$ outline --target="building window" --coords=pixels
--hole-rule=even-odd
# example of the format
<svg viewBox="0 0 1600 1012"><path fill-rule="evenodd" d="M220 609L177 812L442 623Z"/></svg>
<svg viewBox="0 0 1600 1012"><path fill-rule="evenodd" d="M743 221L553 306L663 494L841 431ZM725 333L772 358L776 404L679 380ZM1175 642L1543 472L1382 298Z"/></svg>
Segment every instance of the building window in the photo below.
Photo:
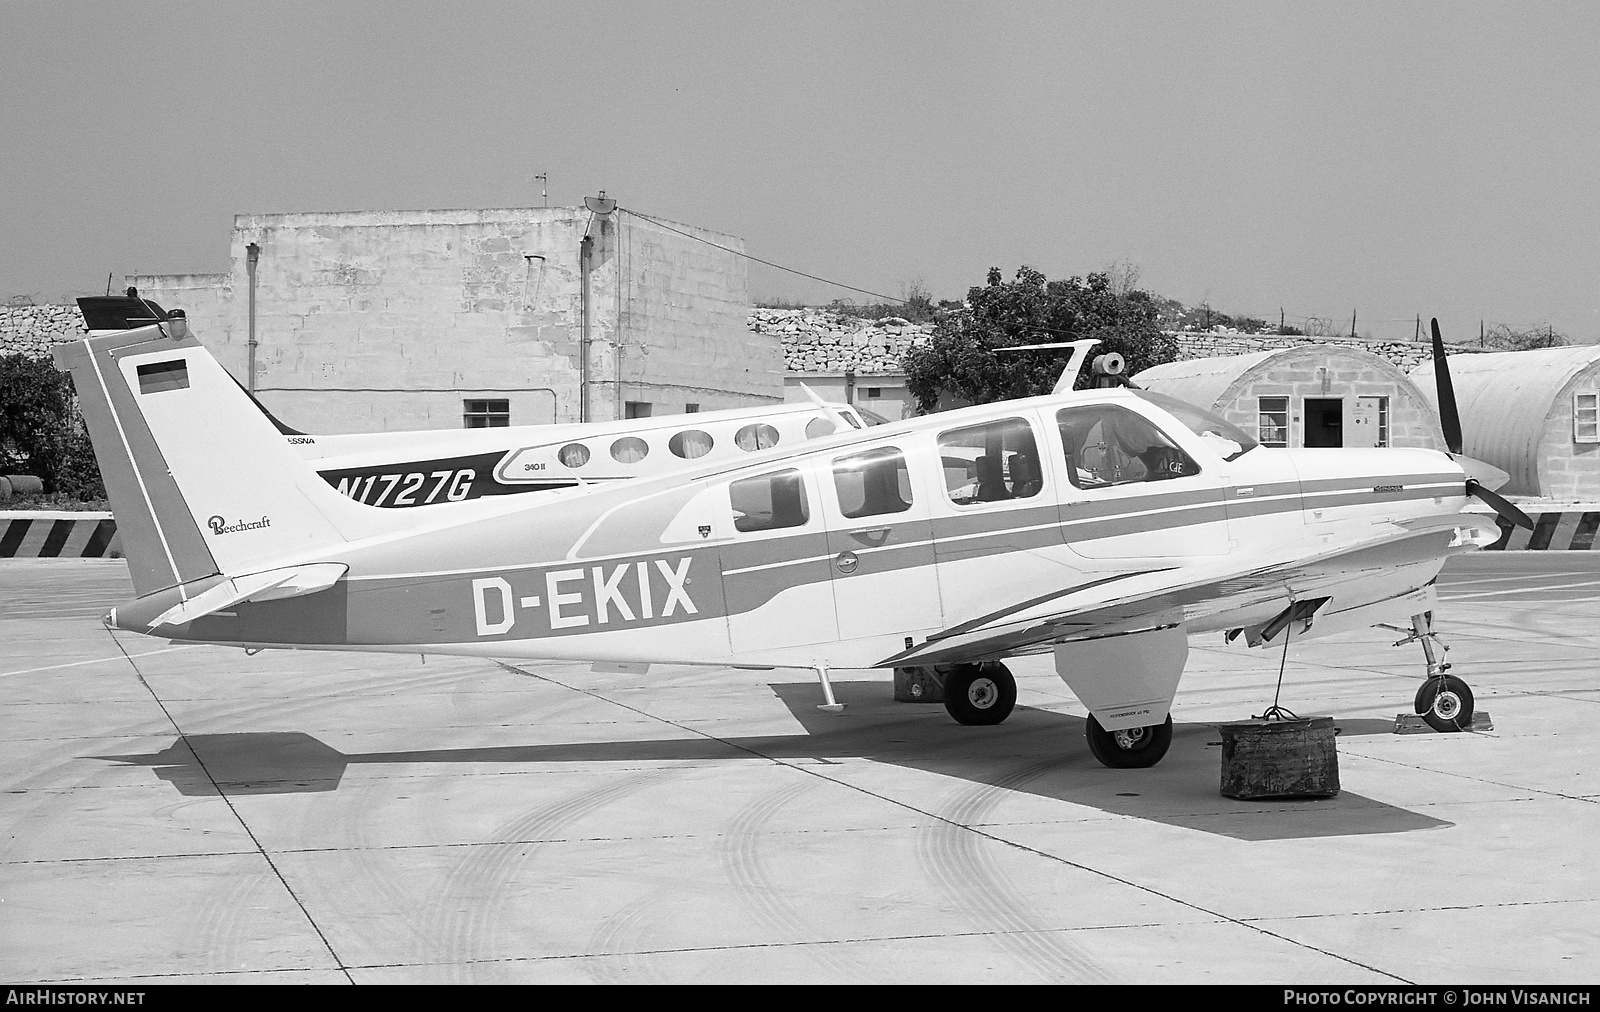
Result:
<svg viewBox="0 0 1600 1012"><path fill-rule="evenodd" d="M1595 392L1574 393L1574 441L1581 443L1600 443L1600 395Z"/></svg>
<svg viewBox="0 0 1600 1012"><path fill-rule="evenodd" d="M1289 399L1286 397L1260 397L1259 402L1258 427L1258 438L1261 445L1272 447L1288 447Z"/></svg>
<svg viewBox="0 0 1600 1012"><path fill-rule="evenodd" d="M700 405L698 403L690 402L685 404L685 414L699 413L700 409Z"/></svg>
<svg viewBox="0 0 1600 1012"><path fill-rule="evenodd" d="M468 399L463 401L463 424L465 428L506 427L510 425L509 399Z"/></svg>
<svg viewBox="0 0 1600 1012"><path fill-rule="evenodd" d="M868 387L866 390L866 397L869 399L874 399L881 398L882 392L880 387Z"/></svg>
<svg viewBox="0 0 1600 1012"><path fill-rule="evenodd" d="M625 418L629 419L642 418L648 418L652 416L652 402L625 401Z"/></svg>
<svg viewBox="0 0 1600 1012"><path fill-rule="evenodd" d="M1390 446L1390 430L1389 399L1386 395L1378 398L1378 418L1377 447L1386 447Z"/></svg>

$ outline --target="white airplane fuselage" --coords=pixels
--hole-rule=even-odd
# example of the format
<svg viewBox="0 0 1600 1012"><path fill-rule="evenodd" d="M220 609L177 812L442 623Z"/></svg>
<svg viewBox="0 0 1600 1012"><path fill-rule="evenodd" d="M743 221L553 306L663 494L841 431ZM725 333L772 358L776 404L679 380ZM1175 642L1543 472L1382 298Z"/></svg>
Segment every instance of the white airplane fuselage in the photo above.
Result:
<svg viewBox="0 0 1600 1012"><path fill-rule="evenodd" d="M1231 459L1159 406L1125 391L1109 389L982 406L821 440L800 450L762 452L721 468L700 468L616 487L551 493L533 505L481 503L470 520L381 535L273 561L280 568L333 562L349 568L336 587L313 598L246 601L175 627L149 624L181 597L167 591L118 610L117 625L174 638L266 646L380 650L535 658L789 666L869 667L936 662L959 653L963 628L1017 630L994 655L1044 650L1079 633L1049 620L1072 593L1109 602L1203 579L1248 557L1262 566L1364 545L1407 524L1439 525L1437 545L1372 567L1372 574L1321 596L1315 574L1240 584L1237 594L1186 601L1176 593L1163 621L1191 632L1245 627L1268 620L1289 600L1328 596L1317 622L1335 628L1341 614L1379 622L1371 608L1395 601L1395 615L1415 614L1446 554L1463 546L1463 472L1444 454L1429 450L1290 450L1255 447ZM1163 472L1114 456L1110 432L1130 427L1129 412L1165 436ZM1105 636L1153 627L1146 613L1124 630L1102 622L1082 635ZM1114 409L1114 421L1083 425Z"/></svg>

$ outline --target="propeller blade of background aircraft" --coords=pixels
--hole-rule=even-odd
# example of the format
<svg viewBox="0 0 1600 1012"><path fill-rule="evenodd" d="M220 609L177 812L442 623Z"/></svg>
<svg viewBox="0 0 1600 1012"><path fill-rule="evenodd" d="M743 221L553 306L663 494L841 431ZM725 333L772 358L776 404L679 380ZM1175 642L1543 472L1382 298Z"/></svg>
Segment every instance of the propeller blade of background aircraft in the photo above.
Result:
<svg viewBox="0 0 1600 1012"><path fill-rule="evenodd" d="M1461 454L1463 447L1462 431L1459 414L1437 317L1431 319L1433 357L1437 389L1440 420L1447 447L1452 455Z"/></svg>
<svg viewBox="0 0 1600 1012"><path fill-rule="evenodd" d="M1530 531L1534 529L1534 524L1525 512L1495 492L1482 486L1476 479L1470 478L1466 481L1466 493L1477 497L1489 505L1501 516Z"/></svg>

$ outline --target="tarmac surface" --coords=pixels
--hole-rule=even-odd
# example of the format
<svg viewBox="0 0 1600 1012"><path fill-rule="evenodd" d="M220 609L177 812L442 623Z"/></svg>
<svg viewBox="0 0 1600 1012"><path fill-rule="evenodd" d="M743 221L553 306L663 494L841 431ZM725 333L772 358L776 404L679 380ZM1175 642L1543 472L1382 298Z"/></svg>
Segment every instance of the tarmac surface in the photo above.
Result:
<svg viewBox="0 0 1600 1012"><path fill-rule="evenodd" d="M97 618L132 593L121 560L0 561L0 980L19 982L1007 982L1560 984L1600 982L1600 730L1600 553L1486 553L1452 560L1442 579L1438 625L1492 732L1394 735L1424 673L1421 649L1379 629L1291 646L1281 702L1298 713L1335 716L1342 792L1336 799L1244 802L1220 795L1217 723L1246 718L1271 704L1281 653L1197 639L1173 710L1177 727L1170 754L1152 770L1110 771L1087 753L1082 708L1042 657L1015 660L1020 706L1001 727L959 727L938 705L893 703L886 674L840 673L841 715L819 713L820 690L805 673L655 668L647 675L596 674L584 666L373 654L237 651L107 632Z"/></svg>

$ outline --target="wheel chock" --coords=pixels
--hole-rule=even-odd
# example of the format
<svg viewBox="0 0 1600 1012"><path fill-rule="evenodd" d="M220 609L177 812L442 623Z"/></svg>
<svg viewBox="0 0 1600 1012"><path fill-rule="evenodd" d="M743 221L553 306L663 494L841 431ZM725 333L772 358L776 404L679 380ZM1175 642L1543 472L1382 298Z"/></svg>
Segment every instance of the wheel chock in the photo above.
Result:
<svg viewBox="0 0 1600 1012"><path fill-rule="evenodd" d="M1411 734L1440 733L1426 722L1421 715L1413 713L1400 713L1396 715L1393 734ZM1462 730L1477 732L1495 730L1488 711L1475 710L1470 724Z"/></svg>

